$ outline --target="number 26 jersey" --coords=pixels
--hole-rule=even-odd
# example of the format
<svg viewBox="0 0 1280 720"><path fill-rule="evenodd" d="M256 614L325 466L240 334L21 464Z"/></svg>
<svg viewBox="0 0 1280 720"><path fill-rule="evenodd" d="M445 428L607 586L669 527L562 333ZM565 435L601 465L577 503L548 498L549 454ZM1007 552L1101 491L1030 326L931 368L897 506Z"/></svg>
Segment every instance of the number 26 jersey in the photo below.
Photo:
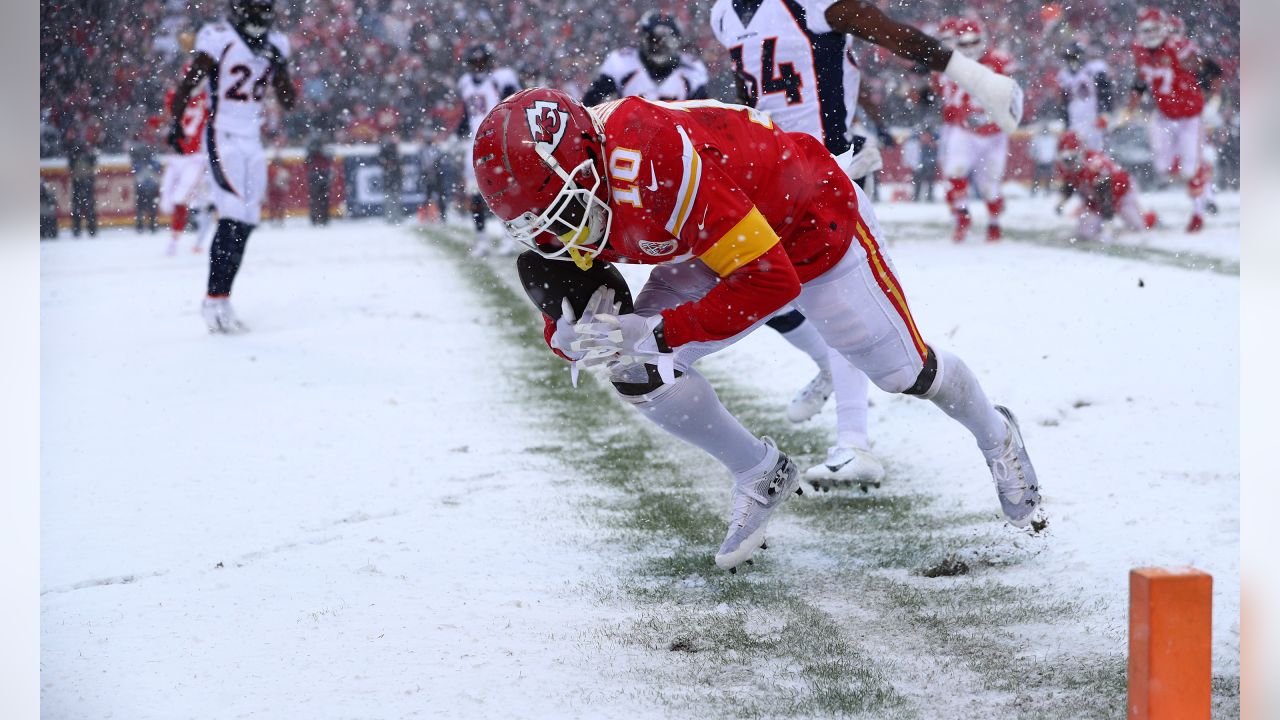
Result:
<svg viewBox="0 0 1280 720"><path fill-rule="evenodd" d="M274 46L282 59L288 59L289 45L286 35L271 30L262 49L255 52L227 22L219 21L204 26L197 35L195 47L196 51L210 56L216 63L216 68L209 80L211 126L213 131L258 137L264 117L263 102L271 88L272 73L271 62L271 46Z"/></svg>
<svg viewBox="0 0 1280 720"><path fill-rule="evenodd" d="M850 148L851 128L856 110L861 73L852 54L852 37L832 30L823 14L835 0L762 0L754 3L717 0L711 11L711 26L716 39L728 50L736 72L746 87L747 103L766 113L785 131L806 133L822 141L832 154L841 154Z"/></svg>

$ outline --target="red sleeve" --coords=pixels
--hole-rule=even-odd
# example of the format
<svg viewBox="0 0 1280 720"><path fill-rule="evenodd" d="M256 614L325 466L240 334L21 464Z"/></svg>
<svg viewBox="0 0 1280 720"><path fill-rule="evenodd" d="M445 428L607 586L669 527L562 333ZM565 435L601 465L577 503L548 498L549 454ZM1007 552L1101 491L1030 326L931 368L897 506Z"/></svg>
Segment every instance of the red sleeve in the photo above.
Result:
<svg viewBox="0 0 1280 720"><path fill-rule="evenodd" d="M728 275L700 300L663 311L665 340L673 348L689 342L718 340L736 335L760 319L772 314L799 294L801 286L794 268L780 245L774 245L769 251Z"/></svg>
<svg viewBox="0 0 1280 720"><path fill-rule="evenodd" d="M549 315L541 314L544 321L544 340L553 353L567 361L571 360L563 352L556 348L551 346L551 339L556 329L556 322Z"/></svg>
<svg viewBox="0 0 1280 720"><path fill-rule="evenodd" d="M780 244L778 235L748 196L721 167L717 150L698 151L688 131L676 123L658 131L648 147L660 144L663 151L645 153L657 159L658 191L641 191L641 197L670 234L680 240L680 244L723 279L702 299L663 311L665 342L673 348L689 342L718 340L734 336L762 318L772 314L799 294L800 284L794 267ZM754 120L748 115L744 122L768 122L764 119Z"/></svg>

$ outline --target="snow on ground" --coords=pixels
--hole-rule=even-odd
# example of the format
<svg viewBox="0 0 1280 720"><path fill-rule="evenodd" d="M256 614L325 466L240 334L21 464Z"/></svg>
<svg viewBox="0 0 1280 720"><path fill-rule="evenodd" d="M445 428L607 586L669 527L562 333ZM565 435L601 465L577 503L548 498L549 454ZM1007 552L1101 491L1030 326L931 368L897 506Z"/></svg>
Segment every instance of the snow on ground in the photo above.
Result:
<svg viewBox="0 0 1280 720"><path fill-rule="evenodd" d="M42 693L44 718L563 716L575 714L575 677L588 684L602 660L561 638L598 622L601 608L565 590L578 576L599 574L609 559L594 551L585 528L560 518L562 500L552 489L558 470L521 451L543 438L532 410L514 399L494 332L451 265L410 234L375 223L344 223L323 230L263 228L253 237L234 300L252 332L238 337L210 337L198 315L206 262L202 256L162 257L163 239L112 232L95 241L45 243L43 250ZM592 708L601 717L623 713L620 702ZM545 692L553 679L563 692Z"/></svg>
<svg viewBox="0 0 1280 720"><path fill-rule="evenodd" d="M1017 414L1042 484L1052 528L1036 561L1009 570L1007 576L1026 584L1049 584L1063 597L1097 598L1103 609L1062 642L1077 644L1088 635L1122 653L1127 642L1127 571L1139 565L1193 565L1214 574L1215 672L1239 673L1239 351L1238 277L1013 242L953 244L945 234L940 239L897 241L890 252L924 338L961 356L979 376L993 401L1007 405ZM966 510L999 514L990 478L968 434L928 404L873 390L870 419L873 447L881 457L911 466L910 489L946 498ZM812 376L814 367L775 333L763 330L705 362L705 367L744 378L782 402ZM918 216L945 209L938 205L886 204L878 211L891 240L896 230L919 237ZM1238 232L1211 228L1196 240L1228 257L1239 257ZM834 402L810 424L835 430ZM1012 202L1011 219L1028 211ZM1225 206L1238 209L1238 197L1227 196ZM1028 641L1044 630L1032 627Z"/></svg>
<svg viewBox="0 0 1280 720"><path fill-rule="evenodd" d="M628 578L582 505L581 485L564 488L573 471L543 445L564 439L520 386L513 351L452 257L410 231L351 221L320 230L263 228L253 237L235 298L251 333L237 337L208 337L197 315L205 259L161 256L163 240L113 232L93 242L47 242L43 248L42 694L45 717L664 717L671 710L636 690L677 654L611 640L617 627L663 623L616 593L605 603L582 588ZM1039 653L1124 655L1126 571L1136 564L1193 564L1215 576L1215 674L1238 677L1238 277L1228 272L1194 272L1164 257L1119 256L1034 241L1066 226L1036 199L1015 198L1008 212L1026 231L997 246L946 242L944 206L885 203L880 209L899 273L925 336L965 357L994 398L1017 412L1043 483L1052 524L1046 538L1030 539L1030 558L989 575L1086 608L1064 625L1022 622L1013 629ZM998 527L998 509L985 468L966 435L925 403L873 391L872 432L875 450L891 464L884 498L929 497L941 508ZM870 599L844 598L837 587L811 593L837 629L857 637L860 625L917 717L972 716L966 708L1013 707L983 679L928 655L934 639ZM703 362L707 373L780 409L813 369L769 330ZM740 581L744 589L823 575L833 561L812 514L796 501L773 526L781 547ZM1192 241L1165 231L1147 239L1174 254L1181 243L1203 243L1223 260L1238 258L1238 200L1228 195L1208 231ZM818 435L835 424L831 407L805 426ZM957 693L929 706L931 681ZM724 479L710 474L701 486L723 493ZM745 680L731 662L719 677ZM719 656L688 655L700 669ZM918 580L876 570L907 587ZM690 612L728 612L724 603Z"/></svg>

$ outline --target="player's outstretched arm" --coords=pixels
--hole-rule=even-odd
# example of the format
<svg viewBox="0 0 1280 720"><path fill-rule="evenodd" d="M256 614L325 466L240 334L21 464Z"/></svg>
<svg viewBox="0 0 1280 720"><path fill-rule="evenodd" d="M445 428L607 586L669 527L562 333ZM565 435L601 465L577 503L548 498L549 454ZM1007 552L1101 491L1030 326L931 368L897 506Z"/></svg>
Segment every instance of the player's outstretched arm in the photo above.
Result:
<svg viewBox="0 0 1280 720"><path fill-rule="evenodd" d="M180 143L184 135L182 128L182 119L191 95L202 80L216 72L217 63L212 57L205 53L196 51L186 73L179 82L172 99L170 108L171 116L171 124L167 140L170 146L179 152L183 152Z"/></svg>
<svg viewBox="0 0 1280 720"><path fill-rule="evenodd" d="M1019 86L1010 78L996 74L990 69L945 47L935 38L912 26L896 22L868 0L839 0L826 10L824 17L833 30L850 34L884 48L903 58L948 76L982 104L1003 131L1012 132L1021 120L1023 95Z"/></svg>
<svg viewBox="0 0 1280 720"><path fill-rule="evenodd" d="M850 34L884 48L899 56L923 66L934 72L945 72L953 52L941 44L937 39L922 32L915 27L897 22L888 16L875 5L865 0L840 0L826 10L825 18L833 30Z"/></svg>

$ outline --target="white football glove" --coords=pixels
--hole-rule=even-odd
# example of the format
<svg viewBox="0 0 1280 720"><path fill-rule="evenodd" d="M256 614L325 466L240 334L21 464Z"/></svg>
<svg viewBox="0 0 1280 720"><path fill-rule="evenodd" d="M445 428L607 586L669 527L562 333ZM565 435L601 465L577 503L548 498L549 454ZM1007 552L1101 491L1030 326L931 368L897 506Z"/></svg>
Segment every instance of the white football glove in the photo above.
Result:
<svg viewBox="0 0 1280 720"><path fill-rule="evenodd" d="M1010 77L998 74L989 68L957 52L953 52L944 73L981 104L997 125L1006 133L1012 133L1021 121L1023 110L1023 92L1019 85Z"/></svg>
<svg viewBox="0 0 1280 720"><path fill-rule="evenodd" d="M580 337L574 326L578 324L592 324L596 316L603 313L618 314L622 303L614 301L616 291L602 284L592 295L583 311L582 319L576 318L572 305L567 297L562 299L562 315L556 322L556 329L552 335L550 343L552 347L559 350L574 363L571 369L573 384L577 384L577 362L583 360L588 353L574 348Z"/></svg>
<svg viewBox="0 0 1280 720"><path fill-rule="evenodd" d="M601 314L594 317L594 322L579 322L574 328L580 338L572 344L574 349L586 353L583 364L589 366L616 362L629 365L656 361L658 355L662 354L653 331L663 320L661 315L645 317L632 313L626 314Z"/></svg>
<svg viewBox="0 0 1280 720"><path fill-rule="evenodd" d="M840 162L847 175L855 181L866 177L872 173L883 168L883 162L881 154L877 146L872 144L866 144L857 154L847 153L836 158Z"/></svg>

